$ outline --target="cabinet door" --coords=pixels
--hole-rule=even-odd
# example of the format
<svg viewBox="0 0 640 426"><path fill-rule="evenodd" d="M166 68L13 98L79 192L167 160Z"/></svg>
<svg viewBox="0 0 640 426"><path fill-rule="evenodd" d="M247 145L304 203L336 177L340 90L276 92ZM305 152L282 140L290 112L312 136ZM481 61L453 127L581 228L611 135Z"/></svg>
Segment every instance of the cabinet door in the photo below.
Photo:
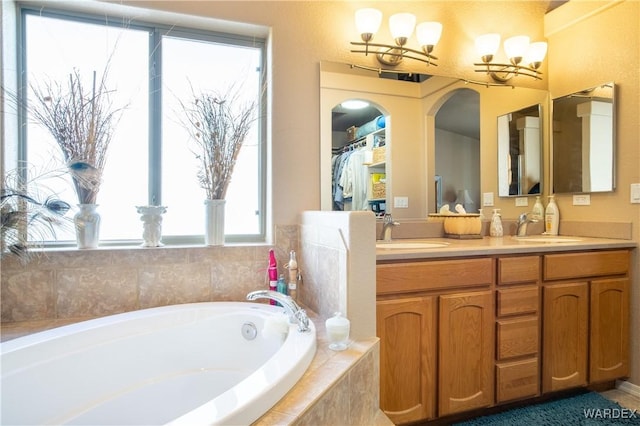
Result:
<svg viewBox="0 0 640 426"><path fill-rule="evenodd" d="M413 298L377 301L377 334L380 339L380 407L395 424L432 418L435 416L435 374L436 365L435 360L436 350L434 301L432 297Z"/></svg>
<svg viewBox="0 0 640 426"><path fill-rule="evenodd" d="M588 282L546 285L543 289L543 392L548 392L580 386L587 384L587 351L588 317Z"/></svg>
<svg viewBox="0 0 640 426"><path fill-rule="evenodd" d="M591 283L590 299L591 303L590 332L590 383L622 378L628 375L629 357L628 341L629 337L629 279L618 279L596 280Z"/></svg>
<svg viewBox="0 0 640 426"><path fill-rule="evenodd" d="M482 291L440 296L439 331L439 413L440 416L491 405L493 400L494 381L493 376L494 314L492 291Z"/></svg>

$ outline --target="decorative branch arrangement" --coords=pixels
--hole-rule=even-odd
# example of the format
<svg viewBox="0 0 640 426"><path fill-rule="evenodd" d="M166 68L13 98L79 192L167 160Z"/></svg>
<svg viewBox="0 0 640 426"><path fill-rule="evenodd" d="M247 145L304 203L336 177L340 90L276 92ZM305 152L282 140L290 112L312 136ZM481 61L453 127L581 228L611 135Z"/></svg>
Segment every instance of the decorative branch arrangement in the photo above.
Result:
<svg viewBox="0 0 640 426"><path fill-rule="evenodd" d="M201 164L198 174L199 185L206 191L207 199L215 200L225 199L235 164L241 148L257 115L257 101L245 102L240 99L240 91L233 85L229 90L223 93L202 93L198 95L194 94L192 101L188 104L180 103L186 117L182 124L189 133L194 144L192 151Z"/></svg>
<svg viewBox="0 0 640 426"><path fill-rule="evenodd" d="M98 83L94 70L92 86L89 90L82 81L77 69L70 74L66 87L57 82L47 82L42 86L35 84L31 85L35 103L27 107L34 120L47 129L58 143L70 172L80 204L95 204L100 186L108 149L119 114L125 108L114 108L106 88L106 71Z"/></svg>

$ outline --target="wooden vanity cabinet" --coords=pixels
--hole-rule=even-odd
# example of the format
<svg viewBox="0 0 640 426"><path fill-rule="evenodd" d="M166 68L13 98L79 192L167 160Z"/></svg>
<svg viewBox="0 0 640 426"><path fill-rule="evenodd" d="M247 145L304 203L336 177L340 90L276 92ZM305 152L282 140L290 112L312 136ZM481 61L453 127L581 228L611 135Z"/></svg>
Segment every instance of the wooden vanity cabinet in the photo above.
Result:
<svg viewBox="0 0 640 426"><path fill-rule="evenodd" d="M380 405L388 417L396 424L435 417L436 390L435 385L436 361L436 341L435 318L436 310L434 297L413 297L391 300L377 301L376 324L377 334L380 339Z"/></svg>
<svg viewBox="0 0 640 426"><path fill-rule="evenodd" d="M438 348L439 352L438 387L439 396L438 415L442 416L492 405L494 392L493 379L493 335L494 307L492 291L487 290L452 294L439 296L439 337Z"/></svg>
<svg viewBox="0 0 640 426"><path fill-rule="evenodd" d="M474 258L447 260L382 263L377 265L377 333L380 340L380 368L381 372L380 407L395 424L424 420L493 404L494 303L490 285L494 282L495 268L493 258Z"/></svg>
<svg viewBox="0 0 640 426"><path fill-rule="evenodd" d="M496 363L495 367L496 383L495 399L497 403L538 396L540 392L540 302L541 256L533 255L497 258L498 275L496 293Z"/></svg>
<svg viewBox="0 0 640 426"><path fill-rule="evenodd" d="M629 331L629 250L624 250L601 251L552 254L544 255L543 310L543 392L553 391L621 378L628 375L629 355L628 345Z"/></svg>

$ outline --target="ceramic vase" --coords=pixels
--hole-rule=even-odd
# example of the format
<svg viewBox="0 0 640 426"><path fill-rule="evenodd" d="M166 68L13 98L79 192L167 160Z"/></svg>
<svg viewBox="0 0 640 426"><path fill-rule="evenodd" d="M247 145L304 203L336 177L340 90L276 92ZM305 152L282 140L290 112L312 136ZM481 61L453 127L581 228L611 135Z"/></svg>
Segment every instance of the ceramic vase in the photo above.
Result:
<svg viewBox="0 0 640 426"><path fill-rule="evenodd" d="M225 205L225 200L215 200L207 199L205 202L205 245L210 246L217 246L224 245L224 227Z"/></svg>
<svg viewBox="0 0 640 426"><path fill-rule="evenodd" d="M80 249L86 249L97 248L99 243L100 215L96 210L98 206L97 204L78 204L78 211L74 216L74 222L76 234L77 247Z"/></svg>
<svg viewBox="0 0 640 426"><path fill-rule="evenodd" d="M158 247L163 246L161 241L162 231L162 215L166 212L167 208L164 206L136 206L137 212L141 215L140 219L143 223L143 240L142 247Z"/></svg>

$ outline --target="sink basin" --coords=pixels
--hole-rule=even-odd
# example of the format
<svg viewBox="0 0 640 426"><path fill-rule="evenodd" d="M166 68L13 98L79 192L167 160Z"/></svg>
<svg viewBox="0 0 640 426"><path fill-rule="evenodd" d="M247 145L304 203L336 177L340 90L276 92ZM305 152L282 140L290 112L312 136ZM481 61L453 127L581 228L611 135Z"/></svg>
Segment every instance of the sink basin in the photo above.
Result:
<svg viewBox="0 0 640 426"><path fill-rule="evenodd" d="M569 237L553 236L544 236L533 236L517 237L513 237L518 241L524 242L545 243L564 243L577 242L581 241L581 239Z"/></svg>
<svg viewBox="0 0 640 426"><path fill-rule="evenodd" d="M396 242L376 242L376 249L425 249L446 247L448 243L430 242L423 241L403 242L400 241Z"/></svg>

